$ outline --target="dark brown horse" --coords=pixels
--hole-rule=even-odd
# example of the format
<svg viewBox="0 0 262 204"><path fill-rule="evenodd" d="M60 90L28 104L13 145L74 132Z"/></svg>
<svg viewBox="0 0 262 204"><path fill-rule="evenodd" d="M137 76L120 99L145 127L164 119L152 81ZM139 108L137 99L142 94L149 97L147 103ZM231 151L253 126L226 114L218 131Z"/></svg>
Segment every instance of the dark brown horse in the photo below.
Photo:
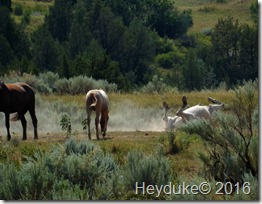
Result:
<svg viewBox="0 0 262 204"><path fill-rule="evenodd" d="M0 82L0 112L4 112L5 114L5 123L7 131L7 138L8 142L11 138L10 131L10 121L9 123L11 113L16 113L16 114L11 120L15 121L17 120L21 120L21 122L23 129L23 140L27 140L26 128L27 122L24 115L28 110L31 116L34 129L34 139L38 139L37 130L37 119L35 113L35 94L31 87L27 84L25 83L21 83L5 84L4 82Z"/></svg>

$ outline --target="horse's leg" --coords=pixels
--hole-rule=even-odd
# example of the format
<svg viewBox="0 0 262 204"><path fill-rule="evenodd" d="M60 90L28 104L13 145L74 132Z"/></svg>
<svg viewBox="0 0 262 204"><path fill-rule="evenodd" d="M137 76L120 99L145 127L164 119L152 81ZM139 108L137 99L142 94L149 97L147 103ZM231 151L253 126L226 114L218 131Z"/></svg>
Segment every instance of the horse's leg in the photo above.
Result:
<svg viewBox="0 0 262 204"><path fill-rule="evenodd" d="M101 115L100 123L102 135L103 137L104 138L106 134L106 117L103 115Z"/></svg>
<svg viewBox="0 0 262 204"><path fill-rule="evenodd" d="M104 138L106 136L107 126L107 119L105 119L105 123L104 127L103 136Z"/></svg>
<svg viewBox="0 0 262 204"><path fill-rule="evenodd" d="M10 131L10 117L9 113L5 113L5 123L7 131L7 139L9 142L11 138Z"/></svg>
<svg viewBox="0 0 262 204"><path fill-rule="evenodd" d="M91 132L90 128L91 118L91 113L88 109L87 114L87 121L88 135L88 136L91 141Z"/></svg>
<svg viewBox="0 0 262 204"><path fill-rule="evenodd" d="M23 140L26 140L27 138L26 130L27 126L27 122L25 118L24 114L20 113L17 114L19 114L19 118L20 118L23 129Z"/></svg>
<svg viewBox="0 0 262 204"><path fill-rule="evenodd" d="M36 117L34 108L30 109L29 111L32 121L34 129L34 139L38 139L37 127L37 123L38 121Z"/></svg>
<svg viewBox="0 0 262 204"><path fill-rule="evenodd" d="M100 114L97 110L96 113L95 123L96 131L96 136L98 140L99 138L99 120Z"/></svg>

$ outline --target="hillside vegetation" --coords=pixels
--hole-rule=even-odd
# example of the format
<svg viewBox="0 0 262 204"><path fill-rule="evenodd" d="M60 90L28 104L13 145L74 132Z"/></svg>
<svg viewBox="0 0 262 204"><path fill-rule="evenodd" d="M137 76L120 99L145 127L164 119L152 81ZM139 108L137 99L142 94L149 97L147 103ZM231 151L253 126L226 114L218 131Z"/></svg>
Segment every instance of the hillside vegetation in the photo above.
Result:
<svg viewBox="0 0 262 204"><path fill-rule="evenodd" d="M195 0L186 1L182 0L173 0L174 4L178 7L179 10L185 10L189 9L192 10L192 13L194 24L189 30L190 34L191 32L195 33L202 32L206 29L210 29L214 27L217 22L218 18L223 18L227 16L231 16L235 19L239 19L240 23L244 23L251 24L250 5L255 1L251 0L225 0L220 3L216 0L201 0L203 1ZM48 12L50 6L53 5L53 1L42 1L44 2L33 0L12 0L12 6L14 9L17 5L21 5L24 11L25 12L29 12L31 16L31 21L27 28L27 32L32 32L40 25L44 22L44 17ZM14 16L18 22L21 21L21 17L17 16Z"/></svg>
<svg viewBox="0 0 262 204"><path fill-rule="evenodd" d="M194 22L194 25L189 30L190 34L191 33L203 32L205 30L214 28L219 18L225 18L226 16L230 16L234 18L234 19L238 19L240 23L251 24L250 5L254 2L251 0L200 0L185 0L187 1L179 0L174 0L175 5L182 10L191 9Z"/></svg>
<svg viewBox="0 0 262 204"><path fill-rule="evenodd" d="M158 81L164 82L167 86L186 91L218 87L223 82L229 88L245 80L256 80L258 73L258 3L254 1L186 1L156 0L128 1L118 0L113 2L105 0L78 1L72 0L68 1L58 0L49 2L37 1L14 1L8 0L6 4L1 6L1 10L3 22L0 32L1 36L0 74L7 74L12 71L20 73L31 73L36 75L50 71L58 74L62 78L70 78L82 75L116 84L118 90L129 92L136 91L145 86L149 87Z"/></svg>

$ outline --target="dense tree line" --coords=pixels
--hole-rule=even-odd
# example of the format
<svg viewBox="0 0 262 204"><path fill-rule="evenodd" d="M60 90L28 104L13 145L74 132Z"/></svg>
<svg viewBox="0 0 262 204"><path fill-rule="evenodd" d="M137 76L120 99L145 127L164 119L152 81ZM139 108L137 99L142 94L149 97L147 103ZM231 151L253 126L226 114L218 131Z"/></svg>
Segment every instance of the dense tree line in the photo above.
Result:
<svg viewBox="0 0 262 204"><path fill-rule="evenodd" d="M181 11L169 0L137 0L129 1L119 0L115 1L107 0L55 0L44 20L44 24L39 27L32 34L27 35L24 30L24 24L28 23L28 19L17 25L11 17L11 1L0 0L0 74L4 74L11 70L36 74L48 71L57 72L60 76L68 78L79 75L84 75L98 79L105 79L110 83L116 83L121 90L131 90L152 81L154 75L159 75L167 85L189 90L214 87L224 80L229 87L242 80L255 79L258 75L258 2L254 3L250 8L253 25L244 25L230 17L219 20L214 28L209 32L188 36L187 31L193 25L193 21L190 10Z"/></svg>

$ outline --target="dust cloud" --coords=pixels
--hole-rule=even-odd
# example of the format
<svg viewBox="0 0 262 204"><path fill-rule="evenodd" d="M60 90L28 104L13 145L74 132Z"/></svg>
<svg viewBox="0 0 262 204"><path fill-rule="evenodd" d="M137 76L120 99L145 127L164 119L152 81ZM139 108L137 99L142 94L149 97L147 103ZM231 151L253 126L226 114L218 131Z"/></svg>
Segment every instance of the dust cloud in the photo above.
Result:
<svg viewBox="0 0 262 204"><path fill-rule="evenodd" d="M130 101L123 101L120 105L120 103L112 105L111 108L110 114L110 118L108 126L108 130L115 131L163 131L165 126L164 122L162 118L163 116L163 112L161 109L147 108L142 108L136 105Z"/></svg>
<svg viewBox="0 0 262 204"><path fill-rule="evenodd" d="M160 131L158 132L164 131L165 125L163 119L163 110L160 108L143 108L136 105L132 102L127 100L119 103L110 104L110 108L108 128L108 132L113 131ZM63 132L60 125L60 121L63 114L67 114L70 118L72 130L72 133L84 133L87 131L83 129L82 122L86 117L85 104L82 106L80 106L72 102L73 103L66 104L58 100L50 102L42 100L40 96L36 96L36 114L38 121L38 131L40 136L42 134L59 133ZM15 122L10 121L10 130L12 137L17 135L22 137L22 128L20 120ZM2 112L0 115L0 135L6 137L5 117ZM33 128L31 119L28 111L25 116L27 120L27 133L30 138L33 134ZM92 113L91 120L91 131L94 132L95 130L95 115L96 114ZM13 116L11 114L10 118Z"/></svg>

